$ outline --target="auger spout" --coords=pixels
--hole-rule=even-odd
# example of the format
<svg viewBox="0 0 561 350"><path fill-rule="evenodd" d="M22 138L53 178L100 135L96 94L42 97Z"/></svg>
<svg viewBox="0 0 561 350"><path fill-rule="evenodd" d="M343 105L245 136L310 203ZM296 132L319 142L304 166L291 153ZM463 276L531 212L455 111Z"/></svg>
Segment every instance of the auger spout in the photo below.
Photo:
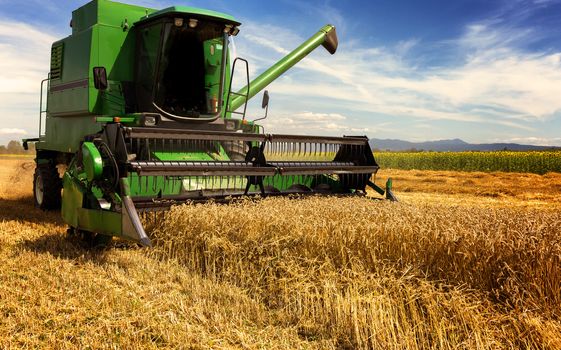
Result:
<svg viewBox="0 0 561 350"><path fill-rule="evenodd" d="M322 44L330 54L334 54L337 50L338 42L335 26L328 24L323 27L315 34L302 44L260 75L249 83L249 88L248 99L253 97L268 85ZM246 101L245 96L236 95L231 101L228 110L233 111L242 106ZM238 94L244 95L247 93L248 85L238 91Z"/></svg>

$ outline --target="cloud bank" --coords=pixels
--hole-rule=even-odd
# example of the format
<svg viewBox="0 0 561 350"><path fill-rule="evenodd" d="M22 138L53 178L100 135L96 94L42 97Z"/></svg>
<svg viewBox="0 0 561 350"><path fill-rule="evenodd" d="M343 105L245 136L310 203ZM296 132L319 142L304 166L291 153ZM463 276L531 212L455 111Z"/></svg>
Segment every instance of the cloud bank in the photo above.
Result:
<svg viewBox="0 0 561 350"><path fill-rule="evenodd" d="M462 36L457 39L435 44L442 50L454 53L455 61L439 66L418 65L414 57L415 47L424 44L418 39L413 38L390 47L366 47L359 42L341 43L338 52L332 57L323 52L315 52L271 85L271 91L293 100L290 108L294 111L293 117L311 108L301 101L314 104L324 114L330 109L339 111L342 106L364 126L363 130L376 129L376 121L364 117L373 113L420 125L437 121L448 121L460 128L467 123L473 127L489 125L510 134L539 134L541 124L561 117L561 52L527 52L517 47L516 43L527 42L536 34L529 30L511 28L483 22L467 26ZM253 60L260 72L305 39L289 29L251 22L243 25L242 39L238 40L238 53ZM318 128L315 124L323 121L302 119L298 125ZM270 126L283 131L281 122L269 122ZM273 42L268 33L275 33ZM288 131L291 121L283 127ZM551 138L551 142L559 143L558 139Z"/></svg>
<svg viewBox="0 0 561 350"><path fill-rule="evenodd" d="M39 92L41 80L45 79L49 70L50 50L51 44L59 38L54 35L45 32L39 28L20 22L0 19L0 113L1 117L0 144L5 144L10 140L18 138L23 135L36 135L38 128L39 102Z"/></svg>
<svg viewBox="0 0 561 350"><path fill-rule="evenodd" d="M466 25L460 37L440 42L426 42L416 37L383 46L373 46L357 39L341 40L338 52L332 56L320 48L268 87L272 97L269 118L263 123L270 132L335 134L367 134L373 137L401 138L413 140L462 137L472 142L509 141L561 145L554 128L561 128L561 53L554 50L528 51L520 43L530 43L543 35L534 28L527 28L493 18ZM2 116L0 143L6 143L8 138L23 134L16 132L9 134L6 130L20 130L31 136L37 133L40 81L45 78L49 68L50 45L60 36L37 26L0 18L0 112ZM250 73L253 78L306 39L298 29L251 21L244 21L241 34L236 39L236 53L250 61ZM325 12L334 18L340 30L346 26L346 17L329 5ZM256 117L263 115L255 100L250 106L250 113ZM145 5L155 5L155 1L143 0Z"/></svg>

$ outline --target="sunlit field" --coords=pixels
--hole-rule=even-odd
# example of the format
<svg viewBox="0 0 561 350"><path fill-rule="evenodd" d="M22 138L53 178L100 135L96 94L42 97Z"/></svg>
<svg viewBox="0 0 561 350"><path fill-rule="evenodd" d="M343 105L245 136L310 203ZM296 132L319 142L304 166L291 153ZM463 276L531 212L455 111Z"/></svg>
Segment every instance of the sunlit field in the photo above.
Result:
<svg viewBox="0 0 561 350"><path fill-rule="evenodd" d="M356 349L561 349L561 173L550 172L544 175L520 173L395 170L381 169L376 181L381 184L391 175L400 203L364 198L269 198L262 200L242 200L231 205L207 204L177 206L167 213L142 217L156 247L147 250L116 240L105 250L92 250L76 239L66 238L66 227L57 213L44 213L32 207L32 159L1 159L0 170L0 348L127 348Z"/></svg>

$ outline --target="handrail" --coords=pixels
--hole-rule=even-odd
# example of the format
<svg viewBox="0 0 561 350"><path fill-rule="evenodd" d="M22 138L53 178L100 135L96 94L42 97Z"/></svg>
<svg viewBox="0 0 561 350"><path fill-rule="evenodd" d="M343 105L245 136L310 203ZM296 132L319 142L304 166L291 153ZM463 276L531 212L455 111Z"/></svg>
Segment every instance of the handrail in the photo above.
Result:
<svg viewBox="0 0 561 350"><path fill-rule="evenodd" d="M42 117L43 113L47 113L48 111L48 96L47 94L47 99L45 105L45 110L43 110L43 96L44 84L45 82L49 82L47 86L47 93L50 87L50 83L51 78L50 77L50 73L49 73L47 78L42 80L41 82L40 91L40 103L39 108L40 106L39 117L39 139L42 135Z"/></svg>
<svg viewBox="0 0 561 350"><path fill-rule="evenodd" d="M227 100L225 105L226 107L226 111L223 117L227 117L227 113L241 114L243 116L241 120L245 120L247 105L249 98L249 89L246 89L246 93L238 92L232 92L232 84L234 76L236 64L238 60L245 62L246 76L246 86L250 86L249 75L249 64L247 60L240 57L236 57L232 65L232 69L230 77ZM236 112L235 109L229 109L230 103L230 96L233 95L237 96L233 98L239 97L245 97L244 109L243 112Z"/></svg>

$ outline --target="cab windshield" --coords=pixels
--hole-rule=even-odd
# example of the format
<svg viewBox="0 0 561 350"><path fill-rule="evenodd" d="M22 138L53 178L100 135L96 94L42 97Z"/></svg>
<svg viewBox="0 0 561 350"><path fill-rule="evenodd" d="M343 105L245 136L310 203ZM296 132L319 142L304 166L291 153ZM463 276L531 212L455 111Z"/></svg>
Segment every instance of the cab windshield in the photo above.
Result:
<svg viewBox="0 0 561 350"><path fill-rule="evenodd" d="M200 118L206 115L214 115L218 113L222 97L225 65L223 51L227 44L227 35L224 30L224 24L208 21L185 18L173 18L158 22L140 30L139 47L140 51L138 55L137 82L140 89L138 96L140 105L146 105L147 110L153 110L173 119L173 117ZM151 100L151 107L146 103Z"/></svg>

